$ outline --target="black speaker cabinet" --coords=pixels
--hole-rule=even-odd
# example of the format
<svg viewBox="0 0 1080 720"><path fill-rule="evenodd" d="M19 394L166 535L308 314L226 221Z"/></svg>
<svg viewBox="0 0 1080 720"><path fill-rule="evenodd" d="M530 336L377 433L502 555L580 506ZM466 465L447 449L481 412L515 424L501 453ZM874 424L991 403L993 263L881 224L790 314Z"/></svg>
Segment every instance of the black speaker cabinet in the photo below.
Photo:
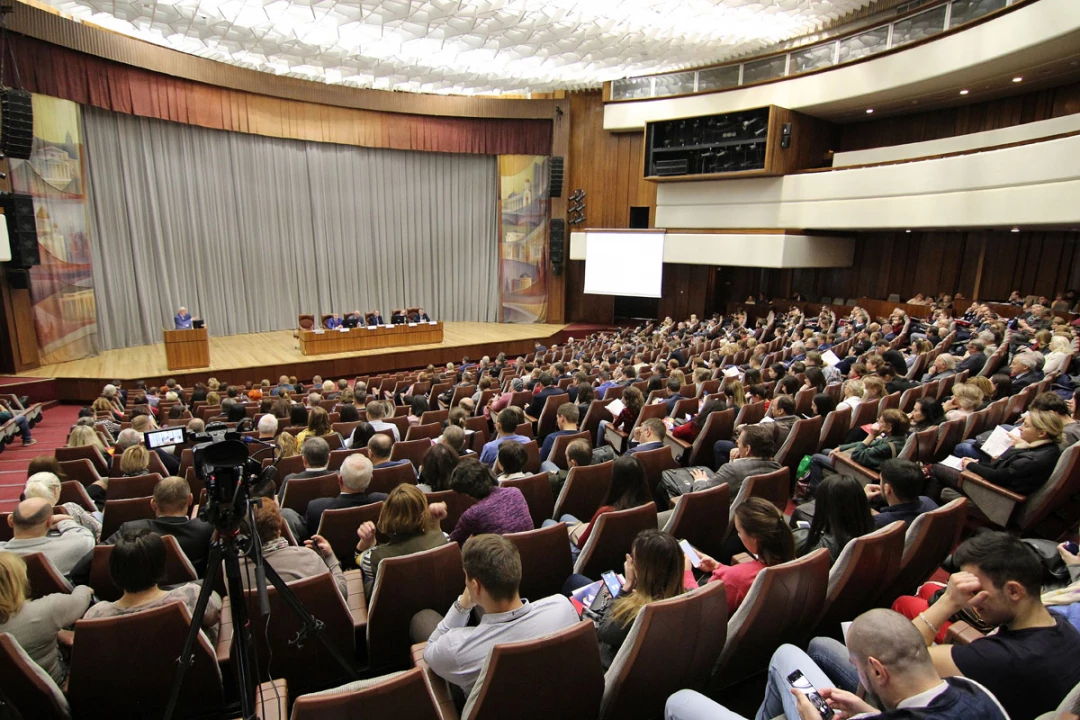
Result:
<svg viewBox="0 0 1080 720"><path fill-rule="evenodd" d="M555 198L562 197L564 180L565 160L563 156L554 156L550 158L549 172L550 178L550 197Z"/></svg>
<svg viewBox="0 0 1080 720"><path fill-rule="evenodd" d="M557 277L561 272L564 261L565 228L566 224L563 219L556 218L551 220L549 239L549 258L553 268L554 273Z"/></svg>
<svg viewBox="0 0 1080 720"><path fill-rule="evenodd" d="M36 224L32 197L26 194L2 193L0 197L0 207L3 207L7 224L12 257L11 265L15 267L28 268L40 263L39 247L37 241Z"/></svg>
<svg viewBox="0 0 1080 720"><path fill-rule="evenodd" d="M11 288L25 290L30 289L30 280L29 271L24 269L12 269L7 272L8 283Z"/></svg>
<svg viewBox="0 0 1080 720"><path fill-rule="evenodd" d="M3 89L0 92L0 148L9 158L29 159L32 150L33 132L33 114L31 93L23 90Z"/></svg>

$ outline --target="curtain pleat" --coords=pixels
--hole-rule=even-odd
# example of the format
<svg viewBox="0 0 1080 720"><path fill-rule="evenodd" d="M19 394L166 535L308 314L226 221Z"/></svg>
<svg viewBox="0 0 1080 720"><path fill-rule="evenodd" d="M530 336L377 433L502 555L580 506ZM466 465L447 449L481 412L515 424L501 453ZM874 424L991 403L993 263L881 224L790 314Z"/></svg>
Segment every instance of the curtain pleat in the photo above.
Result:
<svg viewBox="0 0 1080 720"><path fill-rule="evenodd" d="M213 336L295 328L298 314L380 310L387 319L394 308L421 305L434 317L449 321L496 321L498 300L497 233L497 165L495 157L360 148L225 132L85 108L83 114L94 281L98 291L99 334L103 350L158 342L180 304L206 320Z"/></svg>

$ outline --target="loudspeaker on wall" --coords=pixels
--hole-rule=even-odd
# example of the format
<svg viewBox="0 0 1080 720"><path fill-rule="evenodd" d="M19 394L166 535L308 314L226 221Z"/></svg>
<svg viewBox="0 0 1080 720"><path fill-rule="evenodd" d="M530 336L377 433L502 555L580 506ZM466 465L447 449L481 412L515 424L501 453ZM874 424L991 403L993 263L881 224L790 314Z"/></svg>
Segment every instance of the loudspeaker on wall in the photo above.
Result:
<svg viewBox="0 0 1080 720"><path fill-rule="evenodd" d="M28 268L40 263L39 245L37 241L36 224L32 197L28 194L4 193L0 195L0 204L3 208L7 224L12 258L11 262L15 267Z"/></svg>
<svg viewBox="0 0 1080 720"><path fill-rule="evenodd" d="M564 167L565 159L561 156L554 156L550 158L549 170L550 190L550 197L555 198L562 197L565 165Z"/></svg>
<svg viewBox="0 0 1080 720"><path fill-rule="evenodd" d="M553 269L554 274L557 276L561 274L562 267L564 260L565 228L565 221L557 218L551 220L549 239L549 256Z"/></svg>
<svg viewBox="0 0 1080 720"><path fill-rule="evenodd" d="M22 159L29 159L32 151L33 133L33 111L31 93L24 90L9 89L0 90L0 149L11 158Z"/></svg>

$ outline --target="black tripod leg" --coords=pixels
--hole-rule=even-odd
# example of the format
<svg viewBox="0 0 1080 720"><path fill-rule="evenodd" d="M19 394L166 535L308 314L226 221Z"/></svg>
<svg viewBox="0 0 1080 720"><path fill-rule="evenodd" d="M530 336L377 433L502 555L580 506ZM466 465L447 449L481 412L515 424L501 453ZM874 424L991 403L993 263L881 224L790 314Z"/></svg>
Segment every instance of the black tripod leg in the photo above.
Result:
<svg viewBox="0 0 1080 720"><path fill-rule="evenodd" d="M288 586L277 573L269 562L264 562L266 577L272 582L277 591L297 617L302 621L304 627L297 639L298 642L306 634L312 634L321 642L344 670L350 679L355 681L358 677L349 660L343 655L338 647L326 636L324 623L313 616L296 597Z"/></svg>
<svg viewBox="0 0 1080 720"><path fill-rule="evenodd" d="M239 552L234 538L227 540L228 544L225 554L225 567L228 593L232 601L232 616L234 632L232 658L236 662L241 703L242 717L246 720L256 718L255 709L255 694L258 683L257 676L259 671L252 662L253 639L251 633L251 623L247 613L247 608L239 560Z"/></svg>

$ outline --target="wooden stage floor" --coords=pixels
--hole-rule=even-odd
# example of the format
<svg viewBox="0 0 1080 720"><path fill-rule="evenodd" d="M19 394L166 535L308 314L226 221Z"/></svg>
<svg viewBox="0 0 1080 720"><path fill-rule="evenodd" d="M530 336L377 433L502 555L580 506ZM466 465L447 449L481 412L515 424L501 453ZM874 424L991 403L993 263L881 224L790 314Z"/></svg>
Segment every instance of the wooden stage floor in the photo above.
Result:
<svg viewBox="0 0 1080 720"><path fill-rule="evenodd" d="M96 357L39 367L20 376L57 379L59 399L85 401L100 393L101 384L112 379L160 381L173 376L183 384L215 375L220 381L239 382L268 377L273 383L280 374L296 375L305 381L315 374L335 378L460 360L465 353L474 359L500 350L516 355L532 352L534 340L548 341L567 328L567 324L511 324L468 322L445 322L442 343L312 356L302 355L292 330L209 338L211 366L204 369L171 372L167 370L164 343L103 352Z"/></svg>

